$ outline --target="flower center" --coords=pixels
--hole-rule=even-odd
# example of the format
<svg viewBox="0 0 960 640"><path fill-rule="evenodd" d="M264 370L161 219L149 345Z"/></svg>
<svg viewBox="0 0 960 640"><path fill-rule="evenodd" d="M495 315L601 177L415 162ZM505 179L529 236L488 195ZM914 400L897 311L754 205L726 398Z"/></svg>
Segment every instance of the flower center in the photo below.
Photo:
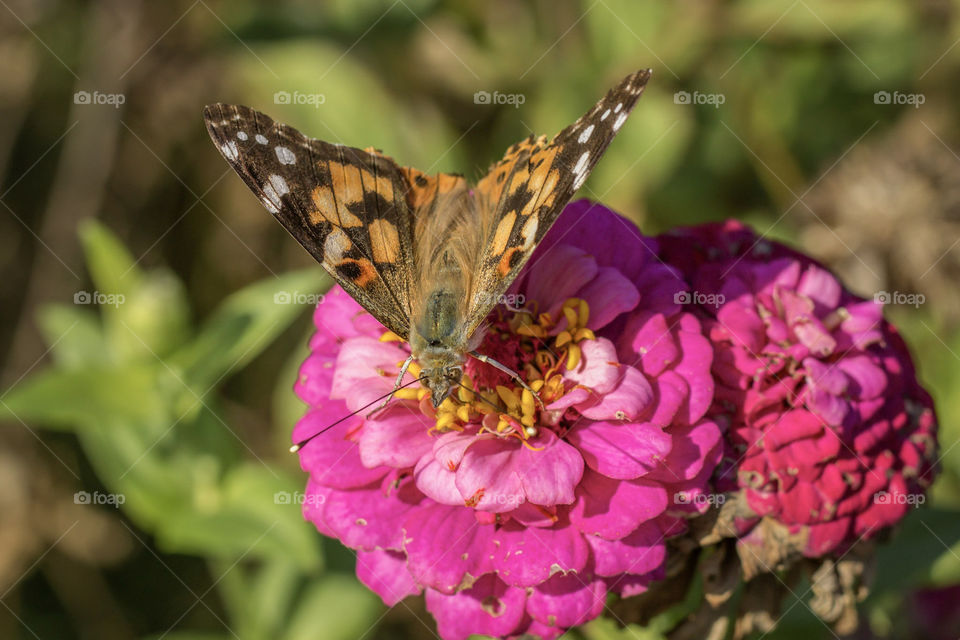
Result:
<svg viewBox="0 0 960 640"><path fill-rule="evenodd" d="M555 319L550 313L510 309L500 304L489 316L486 333L478 351L515 372L537 395L545 408L569 391L572 385L564 380L563 372L579 367L582 355L580 343L597 338L588 327L589 307L585 300L570 297L563 305ZM462 431L475 427L478 434L491 433L504 437L516 437L529 446L528 440L536 436L541 428L559 424L563 412L544 411L532 392L521 385L510 375L487 363L468 357L459 389L434 410L428 399L428 391L424 388L410 388L398 390L394 397L417 401L422 412L434 421L433 432ZM409 372L418 378L422 371L417 363L412 363Z"/></svg>

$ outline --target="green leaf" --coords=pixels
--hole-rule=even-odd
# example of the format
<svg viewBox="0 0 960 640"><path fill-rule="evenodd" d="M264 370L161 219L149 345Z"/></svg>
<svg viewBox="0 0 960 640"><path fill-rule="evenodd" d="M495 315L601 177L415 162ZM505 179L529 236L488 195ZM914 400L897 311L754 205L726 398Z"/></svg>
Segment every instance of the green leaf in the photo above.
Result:
<svg viewBox="0 0 960 640"><path fill-rule="evenodd" d="M128 295L139 285L144 274L136 265L133 257L116 235L96 220L87 220L80 224L80 236L86 256L87 266L97 290L105 294L113 294Z"/></svg>
<svg viewBox="0 0 960 640"><path fill-rule="evenodd" d="M251 557L292 561L307 569L318 567L321 561L318 535L312 526L303 520L299 500L299 483L258 462L250 462L230 471L219 486L207 487L203 495L195 495L191 510L182 510L168 518L157 533L158 544L166 550L232 558Z"/></svg>
<svg viewBox="0 0 960 640"><path fill-rule="evenodd" d="M49 369L31 377L7 392L0 407L0 417L17 418L26 421L36 421L48 426L71 430L81 428L96 429L110 425L143 423L151 424L160 416L166 415L166 407L161 396L156 393L158 379L152 366L131 366L120 369L106 369L96 368L63 370Z"/></svg>
<svg viewBox="0 0 960 640"><path fill-rule="evenodd" d="M328 640L354 640L365 635L383 606L379 599L352 577L336 574L330 574L311 583L290 618L286 633L282 636L284 640L314 640L319 637Z"/></svg>
<svg viewBox="0 0 960 640"><path fill-rule="evenodd" d="M876 574L873 591L879 593L888 590L903 592L908 589L933 583L945 584L960 577L960 561L956 557L960 552L960 519L956 511L928 508L912 509L896 528L890 543L878 547L876 558Z"/></svg>
<svg viewBox="0 0 960 640"><path fill-rule="evenodd" d="M97 315L91 310L79 307L59 304L51 304L43 307L39 312L38 324L57 364L64 369L77 369L84 366L100 367L109 363L108 351Z"/></svg>
<svg viewBox="0 0 960 640"><path fill-rule="evenodd" d="M184 370L187 383L201 394L230 372L241 368L269 345L278 334L287 329L297 316L308 309L310 305L295 303L301 299L310 297L329 288L330 280L320 268L304 270L265 280L250 286L230 296L226 300L207 322L194 340L176 353L173 361Z"/></svg>

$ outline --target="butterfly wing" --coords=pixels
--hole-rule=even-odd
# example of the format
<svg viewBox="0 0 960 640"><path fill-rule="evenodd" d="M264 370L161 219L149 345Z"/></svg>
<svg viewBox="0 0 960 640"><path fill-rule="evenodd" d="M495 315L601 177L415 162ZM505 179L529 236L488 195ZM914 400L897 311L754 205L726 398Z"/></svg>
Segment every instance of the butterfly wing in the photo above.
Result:
<svg viewBox="0 0 960 640"><path fill-rule="evenodd" d="M580 188L624 122L640 96L651 74L650 70L641 70L626 77L584 115L551 139L531 137L509 148L504 158L492 167L475 189L480 215L491 218L481 226L489 230L478 260L466 321L466 335L471 335L517 276L539 242L547 232L576 191Z"/></svg>
<svg viewBox="0 0 960 640"><path fill-rule="evenodd" d="M266 207L352 297L391 331L406 339L409 328L411 280L413 276L413 221L408 197L417 192L408 181L408 174L391 159L373 150L366 151L313 139L246 106L215 104L204 108L204 117L209 134L224 157Z"/></svg>

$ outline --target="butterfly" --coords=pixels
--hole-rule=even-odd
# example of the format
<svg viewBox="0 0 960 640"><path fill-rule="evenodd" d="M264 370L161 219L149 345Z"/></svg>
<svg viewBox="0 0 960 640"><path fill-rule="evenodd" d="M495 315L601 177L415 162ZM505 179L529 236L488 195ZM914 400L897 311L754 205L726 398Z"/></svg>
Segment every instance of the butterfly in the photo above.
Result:
<svg viewBox="0 0 960 640"><path fill-rule="evenodd" d="M267 208L298 241L355 300L393 333L409 342L411 353L397 377L398 386L411 362L416 359L435 408L460 384L467 354L498 368L529 389L514 371L476 351L483 337L483 322L517 276L561 211L580 187L623 124L650 78L651 70L640 70L624 78L585 114L552 138L531 136L511 147L472 188L462 175L443 173L428 175L414 168L401 166L375 148L361 149L314 139L249 107L221 103L204 107L205 126L221 154Z"/></svg>

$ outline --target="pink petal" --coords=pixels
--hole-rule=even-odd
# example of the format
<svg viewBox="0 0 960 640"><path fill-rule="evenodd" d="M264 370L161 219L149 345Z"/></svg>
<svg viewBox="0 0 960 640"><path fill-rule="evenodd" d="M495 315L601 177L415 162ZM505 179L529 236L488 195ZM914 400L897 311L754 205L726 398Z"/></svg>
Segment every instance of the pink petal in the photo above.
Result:
<svg viewBox="0 0 960 640"><path fill-rule="evenodd" d="M478 440L467 449L456 475L456 485L463 498L481 510L495 512L505 512L516 508L525 501L546 506L571 503L575 500L574 489L583 474L583 459L575 448L559 439L552 431L545 430L529 444L539 450L533 451L512 438L498 438Z"/></svg>
<svg viewBox="0 0 960 640"><path fill-rule="evenodd" d="M534 619L550 627L570 627L583 624L596 617L603 611L607 592L605 583L599 578L587 581L579 575L557 575L546 582L534 588L528 597L527 610Z"/></svg>
<svg viewBox="0 0 960 640"><path fill-rule="evenodd" d="M538 585L557 573L581 572L590 556L589 548L582 534L565 520L551 528L532 528L510 522L500 528L495 535L493 566L501 580L512 586L525 587Z"/></svg>
<svg viewBox="0 0 960 640"><path fill-rule="evenodd" d="M703 421L693 426L675 427L669 431L672 438L672 448L667 458L657 471L650 474L648 478L670 483L674 483L694 478L700 473L708 459L708 453L720 447L722 435L720 429L713 421Z"/></svg>
<svg viewBox="0 0 960 640"><path fill-rule="evenodd" d="M473 510L465 507L452 507L441 505L429 505L412 512L403 525L403 545L407 554L409 571L417 582L447 594L470 587L478 577L491 571L490 556L493 552L491 542L494 531L494 525L482 525L477 522Z"/></svg>
<svg viewBox="0 0 960 640"><path fill-rule="evenodd" d="M356 549L400 549L402 545L400 528L413 512L419 511L418 506L424 500L411 481L388 494L378 483L363 489L347 491L330 491L322 513L323 523L344 545Z"/></svg>
<svg viewBox="0 0 960 640"><path fill-rule="evenodd" d="M595 535L608 539L620 539L632 532L642 523L657 516L665 511L668 501L666 489L659 484L640 480L625 481L615 480L588 470L577 490L577 500L570 512L571 522L587 535Z"/></svg>
<svg viewBox="0 0 960 640"><path fill-rule="evenodd" d="M620 314L632 310L640 302L640 296L636 286L632 283L616 268L602 267L592 280L577 292L575 296L586 301L590 312L588 326L595 331L604 327Z"/></svg>
<svg viewBox="0 0 960 640"><path fill-rule="evenodd" d="M660 568L666 559L666 551L665 538L659 526L652 522L641 524L633 533L619 540L607 540L592 535L587 538L593 551L596 573L601 576L613 576L624 573L635 574L644 574Z"/></svg>
<svg viewBox="0 0 960 640"><path fill-rule="evenodd" d="M363 428L359 435L360 456L365 466L370 467L385 466L399 468L414 466L420 458L427 454L433 449L434 439L428 433L428 429L434 424L419 411L404 403L397 403L386 407L372 418L366 420Z"/></svg>
<svg viewBox="0 0 960 640"><path fill-rule="evenodd" d="M583 458L589 467L607 477L618 479L633 479L649 473L667 456L671 447L671 436L658 427L650 424L620 424L604 422L594 422L577 426L568 433L567 440L581 451Z"/></svg>
<svg viewBox="0 0 960 640"><path fill-rule="evenodd" d="M578 411L585 417L592 420L636 420L649 408L653 400L653 391L651 385L643 374L631 366L621 365L621 377L615 388L596 399L594 403L585 403L577 407Z"/></svg>
<svg viewBox="0 0 960 640"><path fill-rule="evenodd" d="M604 394L609 392L616 386L620 379L620 369L615 348L609 340L599 337L595 340L588 340L581 343L582 357L578 367L572 371L568 370L564 375L565 379L586 387L598 394Z"/></svg>
<svg viewBox="0 0 960 640"><path fill-rule="evenodd" d="M317 437L298 451L301 467L310 474L314 481L338 489L346 489L364 486L381 478L389 471L385 468L368 468L362 463L357 443L347 437L363 422L359 416L354 416ZM328 412L311 410L297 423L292 436L294 441L299 441L319 432L329 424Z"/></svg>
<svg viewBox="0 0 960 640"><path fill-rule="evenodd" d="M406 569L406 559L405 554L393 551L375 550L376 551L357 551L357 560L356 571L358 579L365 585L380 596L386 606L391 607L408 596L420 594L421 589Z"/></svg>
<svg viewBox="0 0 960 640"><path fill-rule="evenodd" d="M525 268L528 274L525 291L528 300L538 302L538 311L551 313L554 319L558 319L560 307L568 298L573 297L581 287L596 277L598 269L595 259L580 248L566 244L562 244L545 253L539 252L533 257Z"/></svg>
<svg viewBox="0 0 960 640"><path fill-rule="evenodd" d="M382 342L374 338L361 336L349 339L343 345L338 356L332 386L332 397L344 399L351 411L358 411L393 389L400 364L409 355L395 343ZM404 378L405 382L413 380L409 373ZM366 411L373 410L367 407ZM385 375L377 372L382 371Z"/></svg>
<svg viewBox="0 0 960 640"><path fill-rule="evenodd" d="M439 635L444 640L466 640L476 634L480 634L497 637L505 637L514 633L523 620L525 612L526 595L523 589L510 587L490 574L479 579L473 587L448 596L431 589L426 591L426 608L436 618Z"/></svg>

